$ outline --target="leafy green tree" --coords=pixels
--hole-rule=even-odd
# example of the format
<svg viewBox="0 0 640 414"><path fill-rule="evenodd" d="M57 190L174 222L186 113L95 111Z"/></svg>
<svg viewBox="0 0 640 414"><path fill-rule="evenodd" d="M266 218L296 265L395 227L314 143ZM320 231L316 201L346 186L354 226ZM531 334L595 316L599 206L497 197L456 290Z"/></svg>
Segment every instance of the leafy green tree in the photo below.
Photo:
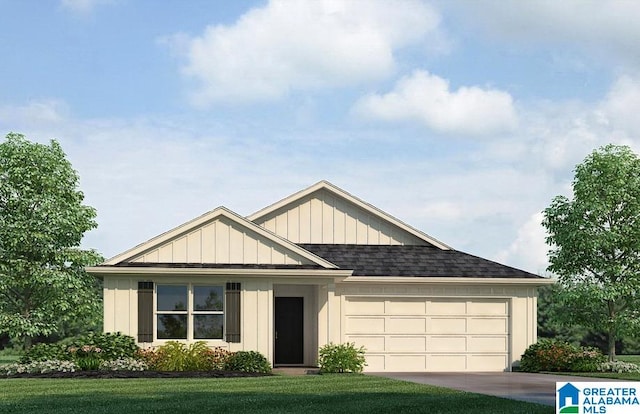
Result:
<svg viewBox="0 0 640 414"><path fill-rule="evenodd" d="M96 210L82 204L84 196L78 189L78 176L58 143L52 140L48 145L30 142L20 134L10 133L0 145L0 332L23 341L25 348L29 347L33 338L39 335L49 335L65 323L93 316L101 310L100 297L96 295L95 280L84 272L84 266L98 264L102 258L94 251L86 251L78 248L84 233L96 227Z"/></svg>
<svg viewBox="0 0 640 414"><path fill-rule="evenodd" d="M608 145L595 151L576 167L573 183L573 200L558 195L544 212L543 224L548 232L547 243L553 247L549 254L550 265L548 270L556 274L565 291L561 296L563 312L559 316L567 323L575 323L607 335L609 360L615 360L615 341L622 336L638 333L640 323L640 160L627 146Z"/></svg>

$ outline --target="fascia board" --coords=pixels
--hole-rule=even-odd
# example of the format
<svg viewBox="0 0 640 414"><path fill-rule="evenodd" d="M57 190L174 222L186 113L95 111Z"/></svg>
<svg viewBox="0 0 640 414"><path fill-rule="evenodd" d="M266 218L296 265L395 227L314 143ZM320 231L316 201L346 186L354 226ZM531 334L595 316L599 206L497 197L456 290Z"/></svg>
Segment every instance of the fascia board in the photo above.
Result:
<svg viewBox="0 0 640 414"><path fill-rule="evenodd" d="M544 278L481 278L459 277L384 277L350 276L343 281L343 283L366 283L371 284L380 283L385 284L389 283L394 284L436 284L440 285L444 284L469 285L524 285L537 286L550 285L556 283L556 279Z"/></svg>
<svg viewBox="0 0 640 414"><path fill-rule="evenodd" d="M257 269L193 268L170 268L136 267L98 266L85 267L86 272L94 276L100 277L109 276L126 276L130 277L143 276L219 276L274 277L290 278L301 277L336 278L344 279L352 275L353 270L323 269Z"/></svg>

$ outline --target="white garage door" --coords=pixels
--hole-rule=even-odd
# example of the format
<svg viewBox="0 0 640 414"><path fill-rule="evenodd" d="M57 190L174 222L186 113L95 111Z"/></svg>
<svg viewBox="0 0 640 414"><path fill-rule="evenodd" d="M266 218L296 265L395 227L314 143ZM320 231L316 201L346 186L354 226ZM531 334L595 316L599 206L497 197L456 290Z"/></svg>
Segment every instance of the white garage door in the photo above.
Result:
<svg viewBox="0 0 640 414"><path fill-rule="evenodd" d="M507 299L390 298L346 297L345 328L346 341L365 346L368 365L365 370L372 372L379 371L395 372L422 371L503 371L509 367L509 305Z"/></svg>

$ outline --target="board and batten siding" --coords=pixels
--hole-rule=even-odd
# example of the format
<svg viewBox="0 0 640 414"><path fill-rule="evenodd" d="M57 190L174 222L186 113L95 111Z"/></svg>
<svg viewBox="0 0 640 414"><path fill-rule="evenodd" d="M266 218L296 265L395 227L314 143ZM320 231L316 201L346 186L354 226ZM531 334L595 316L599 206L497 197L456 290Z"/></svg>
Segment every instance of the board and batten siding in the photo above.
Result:
<svg viewBox="0 0 640 414"><path fill-rule="evenodd" d="M221 340L207 340L208 346L221 346L231 351L250 350L256 350L271 358L273 353L272 339L273 299L273 283L269 280L234 278L241 286L240 299L240 342L234 343ZM120 332L138 339L138 280L132 278L110 277L106 276L104 280L104 332ZM192 282L192 280L185 280L179 277L154 278L154 284L174 284ZM225 280L216 278L200 278L197 283L225 285ZM146 342L145 346L160 346L167 341Z"/></svg>
<svg viewBox="0 0 640 414"><path fill-rule="evenodd" d="M395 245L422 245L427 243L419 238L344 199L336 196L326 191L318 191L302 199L297 203L289 205L255 221L259 225L272 232L295 243L344 244Z"/></svg>
<svg viewBox="0 0 640 414"><path fill-rule="evenodd" d="M146 263L204 263L227 264L285 264L289 265L304 264L310 264L310 261L291 252L262 236L238 225L223 217L212 221L186 234L181 235L151 250L132 258L131 262Z"/></svg>

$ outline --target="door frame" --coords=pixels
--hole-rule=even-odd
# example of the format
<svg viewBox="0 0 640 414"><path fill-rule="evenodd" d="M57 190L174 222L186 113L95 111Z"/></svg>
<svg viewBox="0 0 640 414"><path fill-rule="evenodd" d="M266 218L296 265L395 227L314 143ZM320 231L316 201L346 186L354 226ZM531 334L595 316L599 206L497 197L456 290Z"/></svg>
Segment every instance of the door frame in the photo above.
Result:
<svg viewBox="0 0 640 414"><path fill-rule="evenodd" d="M274 366L303 366L305 362L305 300L304 296L276 296L274 299ZM296 340L296 347L299 346L300 356L300 362L282 362L278 361L278 344L277 340L278 332L277 330L278 326L278 309L277 302L282 299L298 299L300 315L299 338L291 338Z"/></svg>

